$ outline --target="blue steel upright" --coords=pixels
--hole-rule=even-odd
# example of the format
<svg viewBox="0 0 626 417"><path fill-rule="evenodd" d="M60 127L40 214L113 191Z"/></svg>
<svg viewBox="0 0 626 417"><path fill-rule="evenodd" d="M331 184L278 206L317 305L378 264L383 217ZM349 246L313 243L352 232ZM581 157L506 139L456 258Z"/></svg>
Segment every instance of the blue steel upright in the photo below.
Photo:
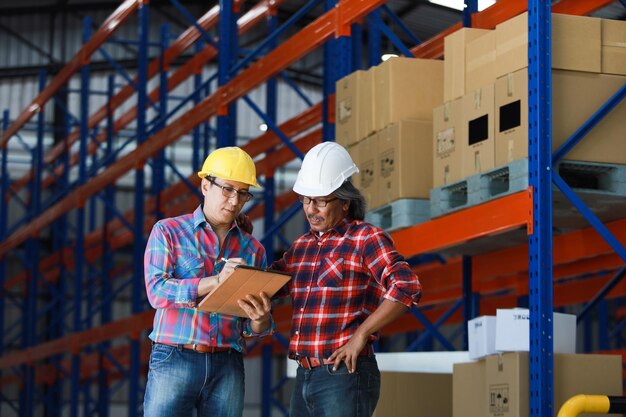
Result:
<svg viewBox="0 0 626 417"><path fill-rule="evenodd" d="M366 18L368 31L367 46L368 51L367 58L367 68L380 64L382 52L381 46L382 42L382 36L380 28L381 16L381 10L378 8L370 13Z"/></svg>
<svg viewBox="0 0 626 417"><path fill-rule="evenodd" d="M111 282L113 278L114 252L107 238L109 225L114 218L115 212L107 205L104 206L104 219L102 227L102 285L102 304L100 308L101 320L101 324L105 324L111 322L112 318L112 306L113 288ZM106 370L101 367L98 371L98 410L101 416L109 416L109 411L110 396L108 379ZM112 111L109 111L106 118L106 135L105 158L109 160L111 164L114 163L113 157L114 149L114 116ZM115 88L115 76L109 74L107 88L107 96L109 103L114 96ZM113 184L105 187L104 194L106 201L112 202L115 201L116 188ZM99 344L99 349L105 351L111 347L110 340Z"/></svg>
<svg viewBox="0 0 626 417"><path fill-rule="evenodd" d="M83 330L82 313L85 250L85 202L81 201L76 209L76 222L75 229L76 237L74 278L73 283L73 313L73 332L78 333ZM85 62L80 71L80 104L79 125L80 129L79 138L79 154L77 187L83 186L87 181L87 146L89 138L89 129L88 125L89 111L90 71L89 65ZM70 417L78 417L81 387L80 378L80 367L81 361L80 352L72 352L71 360L70 395ZM87 42L91 36L92 20L87 16L83 22L83 43Z"/></svg>
<svg viewBox="0 0 626 417"><path fill-rule="evenodd" d="M131 297L132 301L131 310L133 314L138 314L145 309L143 301L145 296L144 275L142 266L145 247L144 229L145 183L145 175L142 165L135 172L133 240L133 258L134 262ZM136 137L137 147L141 146L148 137L147 128L147 92L149 17L149 6L143 2L138 11L138 52L137 61L138 65L137 74L137 111L136 124L137 128ZM132 334L130 342L130 358L128 404L128 416L138 416L141 402L139 382L139 376L141 372L140 341L140 334Z"/></svg>
<svg viewBox="0 0 626 417"><path fill-rule="evenodd" d="M8 170L8 144L1 149L0 168L0 204L0 232L0 241L5 239L7 230L9 205L5 203L7 194L9 190L9 186L10 182ZM5 291L6 273L6 256L0 256L0 324L5 322L6 295ZM10 114L8 110L3 111L2 126L2 131L4 131L10 126ZM0 356L4 355L5 338L4 331L0 331ZM2 413L3 403L0 403L0 414ZM0 379L2 376L2 371L0 371Z"/></svg>
<svg viewBox="0 0 626 417"><path fill-rule="evenodd" d="M159 95L158 108L159 113L155 125L155 130L161 130L167 125L168 105L168 71L169 65L164 65L165 52L169 45L169 39L170 35L169 26L165 24L161 26L161 37L159 75ZM165 169L165 150L162 150L153 158L152 167L153 174L152 179L152 194L156 201L154 217L158 220L163 218L161 192L166 188ZM193 151L194 155L198 152L195 132L199 129L194 129L193 140L194 147Z"/></svg>
<svg viewBox="0 0 626 417"><path fill-rule="evenodd" d="M528 57L529 149L529 182L533 190L533 232L529 237L529 287L530 339L529 392L531 417L548 417L554 415L553 400L554 369L553 346L553 313L552 216L552 147L551 128L552 124L551 105L551 2L536 0L529 0L528 5Z"/></svg>
<svg viewBox="0 0 626 417"><path fill-rule="evenodd" d="M219 30L220 34L219 43L218 68L218 85L221 86L229 82L233 75L230 71L235 67L238 51L238 42L237 19L233 0L220 0L220 11ZM217 148L236 145L236 103L232 103L225 109L218 109L217 126ZM227 114L222 113L227 110Z"/></svg>
<svg viewBox="0 0 626 417"><path fill-rule="evenodd" d="M272 361L273 351L271 343L262 343L262 371L261 382L262 386L261 409L261 413L262 417L271 417L272 413L271 407L272 401ZM275 188L274 173L272 169L271 172L267 172L265 179L263 198L264 198L264 230L266 231L272 228L274 223L275 197ZM275 123L277 122L277 81L276 77L270 77L266 83L266 112L267 118ZM275 238L274 234L268 234L262 243L266 250L267 261L270 265L274 259L274 242ZM277 16L272 15L267 18L268 33L271 35L278 28L278 23ZM277 45L277 39L273 38L268 45L270 53ZM273 152L268 150L266 158Z"/></svg>
<svg viewBox="0 0 626 417"><path fill-rule="evenodd" d="M472 15L478 11L478 0L465 0L465 6L462 12L462 23L464 27L472 27L472 20L471 22Z"/></svg>

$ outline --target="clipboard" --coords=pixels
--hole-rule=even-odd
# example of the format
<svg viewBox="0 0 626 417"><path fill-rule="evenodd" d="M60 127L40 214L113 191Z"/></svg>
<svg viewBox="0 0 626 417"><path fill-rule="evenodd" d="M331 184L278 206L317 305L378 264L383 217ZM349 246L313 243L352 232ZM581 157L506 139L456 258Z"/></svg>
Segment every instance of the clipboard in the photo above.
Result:
<svg viewBox="0 0 626 417"><path fill-rule="evenodd" d="M242 317L248 317L246 313L239 307L237 301L249 294L257 295L262 291L266 293L270 298L291 279L291 275L285 272L245 265L237 265L231 274L224 279L208 294L203 298L197 306L199 310L207 312L214 312Z"/></svg>

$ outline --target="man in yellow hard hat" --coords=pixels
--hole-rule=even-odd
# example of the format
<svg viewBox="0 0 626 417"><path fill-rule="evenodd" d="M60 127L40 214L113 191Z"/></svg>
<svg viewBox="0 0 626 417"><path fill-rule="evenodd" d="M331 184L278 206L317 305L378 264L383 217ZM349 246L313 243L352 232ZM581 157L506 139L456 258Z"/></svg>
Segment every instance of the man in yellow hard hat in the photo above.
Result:
<svg viewBox="0 0 626 417"><path fill-rule="evenodd" d="M239 227L235 221L245 203L251 199L250 186L258 187L254 162L248 154L238 147L228 147L215 150L206 159L200 172L203 202L193 213L161 220L154 226L148 241L144 259L146 288L150 304L156 309L153 328L149 337L153 341L144 404L144 416L149 417L176 416L202 416L241 417L244 403L244 382L243 355L245 351L244 337L269 335L274 332L275 326L270 314L270 300L264 293L249 295L238 303L250 318L244 318L200 311L196 307L198 302L239 264L266 267L265 250L257 240Z"/></svg>
<svg viewBox="0 0 626 417"><path fill-rule="evenodd" d="M397 252L389 235L381 229L363 221L366 209L365 197L350 183L350 177L359 171L346 150L335 142L324 142L313 147L305 156L293 187L299 197L311 229L295 241L282 258L272 265L273 269L291 272L292 280L286 285L292 301L292 316L289 356L299 364L290 406L289 417L369 417L374 412L380 393L380 374L372 347L382 327L404 314L419 301L421 294L420 282L403 257Z"/></svg>

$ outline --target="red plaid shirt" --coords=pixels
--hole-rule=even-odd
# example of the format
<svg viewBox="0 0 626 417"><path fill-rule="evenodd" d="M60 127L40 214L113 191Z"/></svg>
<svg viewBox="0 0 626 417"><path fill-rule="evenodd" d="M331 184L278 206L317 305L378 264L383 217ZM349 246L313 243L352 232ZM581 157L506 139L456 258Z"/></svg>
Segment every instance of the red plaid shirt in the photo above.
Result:
<svg viewBox="0 0 626 417"><path fill-rule="evenodd" d="M350 221L346 219L321 235L311 231L297 239L283 257L273 264L272 268L290 272L294 277L287 286L292 302L292 317L290 347L290 355L326 358L349 340L359 326L378 306L383 298L401 303L409 307L417 304L421 295L421 287L418 278L401 255L396 251L389 235L382 230L362 221ZM372 341L377 339L377 334L370 337Z"/></svg>

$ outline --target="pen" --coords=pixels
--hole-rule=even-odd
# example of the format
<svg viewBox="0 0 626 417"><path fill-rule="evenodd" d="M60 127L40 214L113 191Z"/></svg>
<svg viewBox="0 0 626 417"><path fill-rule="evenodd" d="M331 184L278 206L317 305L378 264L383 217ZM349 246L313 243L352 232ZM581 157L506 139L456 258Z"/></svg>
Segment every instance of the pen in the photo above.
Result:
<svg viewBox="0 0 626 417"><path fill-rule="evenodd" d="M221 261L224 261L222 262L227 263L229 260L227 258L223 257L222 256ZM217 276L217 281L218 285L220 283L219 274Z"/></svg>

